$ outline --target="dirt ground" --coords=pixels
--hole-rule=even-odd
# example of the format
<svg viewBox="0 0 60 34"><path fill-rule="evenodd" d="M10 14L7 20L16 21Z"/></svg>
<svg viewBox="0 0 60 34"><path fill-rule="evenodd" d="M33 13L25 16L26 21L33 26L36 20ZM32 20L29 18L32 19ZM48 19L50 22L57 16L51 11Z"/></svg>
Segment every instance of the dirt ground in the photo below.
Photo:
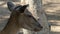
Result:
<svg viewBox="0 0 60 34"><path fill-rule="evenodd" d="M43 7L47 15L48 20L50 29L50 34L60 34L60 0L44 0L42 1L43 3ZM0 31L3 29L6 24L10 14L9 10L7 9L6 2L5 2L1 0L0 3Z"/></svg>

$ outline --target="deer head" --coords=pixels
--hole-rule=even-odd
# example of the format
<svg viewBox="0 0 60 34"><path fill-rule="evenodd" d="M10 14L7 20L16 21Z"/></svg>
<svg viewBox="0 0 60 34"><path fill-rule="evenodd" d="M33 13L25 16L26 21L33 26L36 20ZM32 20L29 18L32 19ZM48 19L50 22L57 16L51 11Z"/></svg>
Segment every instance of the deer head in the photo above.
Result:
<svg viewBox="0 0 60 34"><path fill-rule="evenodd" d="M39 22L31 15L24 13L26 9L29 5L28 4L26 5L21 6L23 5L21 5L17 6L12 3L13 2L8 2L7 5L9 10L14 13L15 12L17 13L14 15L18 14L18 16L16 17L18 20L16 21L19 21L15 23L18 23L19 27L22 28L23 28L34 31L39 31L43 28ZM29 13L30 13L30 12L29 11ZM11 15L12 15L12 14L11 13ZM10 18L11 18L11 17L10 16ZM17 18L17 17L18 17L19 18Z"/></svg>

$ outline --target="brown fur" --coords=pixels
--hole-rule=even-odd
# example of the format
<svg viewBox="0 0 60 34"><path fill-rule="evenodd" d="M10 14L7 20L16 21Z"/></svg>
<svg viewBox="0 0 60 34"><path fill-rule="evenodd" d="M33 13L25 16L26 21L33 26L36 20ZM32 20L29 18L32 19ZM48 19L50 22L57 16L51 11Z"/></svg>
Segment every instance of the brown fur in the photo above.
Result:
<svg viewBox="0 0 60 34"><path fill-rule="evenodd" d="M15 12L12 12L12 13L7 24L4 29L0 32L0 34L16 34L19 29L18 24L17 25L18 21L17 21L19 13Z"/></svg>
<svg viewBox="0 0 60 34"><path fill-rule="evenodd" d="M18 31L19 31L20 28L24 28L29 30L32 30L32 31L40 31L42 29L42 26L39 24L39 22L31 15L24 13L27 6L27 5L21 6L16 8L17 7L13 8L15 6L11 2L8 2L8 5L9 7L8 7L10 10L12 12L8 21L7 25L5 26L5 28L0 32L0 34L17 34ZM12 4L12 5L11 4ZM20 7L21 7L21 8ZM13 9L12 8L13 8ZM18 9L17 8L18 8ZM16 9L17 9L17 10Z"/></svg>

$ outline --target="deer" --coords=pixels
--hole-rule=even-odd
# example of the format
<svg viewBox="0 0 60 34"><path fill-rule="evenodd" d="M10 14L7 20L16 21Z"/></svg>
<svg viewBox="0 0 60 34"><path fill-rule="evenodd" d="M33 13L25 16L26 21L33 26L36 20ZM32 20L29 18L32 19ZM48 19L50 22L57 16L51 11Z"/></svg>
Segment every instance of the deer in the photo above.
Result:
<svg viewBox="0 0 60 34"><path fill-rule="evenodd" d="M41 25L33 16L25 13L26 8L30 5L26 4L27 5L21 5L17 6L15 5L11 2L7 2L7 5L10 12L11 12L10 17L8 20L7 24L6 25L2 31L1 30L0 34L17 34L17 33L21 27L22 28L26 29L37 32L38 31L42 30L43 27Z"/></svg>

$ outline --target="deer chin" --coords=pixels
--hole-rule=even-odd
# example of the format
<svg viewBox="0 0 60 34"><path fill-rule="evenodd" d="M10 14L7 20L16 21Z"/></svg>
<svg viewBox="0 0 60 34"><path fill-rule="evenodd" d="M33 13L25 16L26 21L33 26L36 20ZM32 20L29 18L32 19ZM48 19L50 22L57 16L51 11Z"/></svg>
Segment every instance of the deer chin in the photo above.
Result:
<svg viewBox="0 0 60 34"><path fill-rule="evenodd" d="M37 32L41 31L42 29L43 28L38 29L40 28L35 28L34 31Z"/></svg>

